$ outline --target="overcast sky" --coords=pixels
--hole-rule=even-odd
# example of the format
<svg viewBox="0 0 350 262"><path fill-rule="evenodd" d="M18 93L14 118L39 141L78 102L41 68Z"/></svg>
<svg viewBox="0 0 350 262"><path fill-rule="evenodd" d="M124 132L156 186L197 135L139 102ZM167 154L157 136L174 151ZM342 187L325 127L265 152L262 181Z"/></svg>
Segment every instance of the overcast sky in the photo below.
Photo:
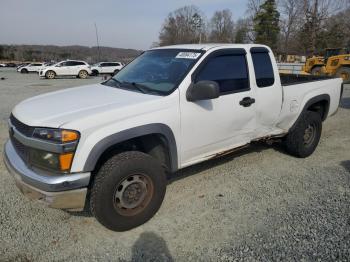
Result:
<svg viewBox="0 0 350 262"><path fill-rule="evenodd" d="M193 4L199 7L209 19L216 10L221 10L227 8L231 10L235 20L245 14L247 0L121 0L54 0L0 0L0 44L43 44L66 45L81 45L92 46L96 45L94 22L96 22L98 28L101 46L106 46L126 48L145 49L149 48L153 42L158 40L158 35L162 24L168 13L182 6Z"/></svg>

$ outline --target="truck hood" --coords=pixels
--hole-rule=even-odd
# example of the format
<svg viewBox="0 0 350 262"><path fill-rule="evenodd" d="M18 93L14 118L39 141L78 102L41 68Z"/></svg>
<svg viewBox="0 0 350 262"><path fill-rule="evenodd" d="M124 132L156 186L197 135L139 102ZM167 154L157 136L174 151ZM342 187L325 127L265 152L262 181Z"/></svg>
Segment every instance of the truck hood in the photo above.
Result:
<svg viewBox="0 0 350 262"><path fill-rule="evenodd" d="M48 93L27 99L18 104L13 110L12 114L20 121L30 126L52 127L57 128L66 123L109 110L116 110L138 104L146 103L161 98L160 96L151 95L98 84L94 84L73 88L69 88L64 90Z"/></svg>

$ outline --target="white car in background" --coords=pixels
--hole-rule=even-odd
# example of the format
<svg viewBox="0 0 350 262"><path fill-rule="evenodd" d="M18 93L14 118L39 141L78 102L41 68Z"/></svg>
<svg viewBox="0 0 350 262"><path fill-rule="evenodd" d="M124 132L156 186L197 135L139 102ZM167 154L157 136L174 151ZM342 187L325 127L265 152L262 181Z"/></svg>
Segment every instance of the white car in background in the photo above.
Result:
<svg viewBox="0 0 350 262"><path fill-rule="evenodd" d="M34 72L38 73L39 71L43 69L44 65L44 63L30 63L30 64L17 68L17 72L24 73Z"/></svg>
<svg viewBox="0 0 350 262"><path fill-rule="evenodd" d="M88 77L92 72L91 71L91 67L88 63L84 61L74 60L65 60L67 61L62 61L58 63L51 66L46 67L41 70L40 69L39 75L40 77L44 77L48 79L53 79L57 76L75 76L79 78L84 79Z"/></svg>
<svg viewBox="0 0 350 262"><path fill-rule="evenodd" d="M119 62L102 62L95 64L91 67L92 75L107 74L111 74L113 75L120 71L123 67L124 66L123 63Z"/></svg>

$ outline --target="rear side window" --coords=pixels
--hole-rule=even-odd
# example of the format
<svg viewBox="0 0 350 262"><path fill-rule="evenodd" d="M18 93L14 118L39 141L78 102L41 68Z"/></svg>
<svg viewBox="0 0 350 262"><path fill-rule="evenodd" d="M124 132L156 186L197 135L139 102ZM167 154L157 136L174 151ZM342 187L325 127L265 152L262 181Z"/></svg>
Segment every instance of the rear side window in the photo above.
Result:
<svg viewBox="0 0 350 262"><path fill-rule="evenodd" d="M265 48L252 48L251 51L255 74L257 86L261 88L270 86L274 84L274 73L270 57L267 49Z"/></svg>
<svg viewBox="0 0 350 262"><path fill-rule="evenodd" d="M67 61L67 63L66 61L64 65L67 66L75 66L76 65L74 61Z"/></svg>
<svg viewBox="0 0 350 262"><path fill-rule="evenodd" d="M196 78L196 82L204 80L208 80L218 82L220 89L220 93L228 93L244 91L249 89L249 84L247 66L245 54L230 54L228 55L222 55L211 58L205 65Z"/></svg>

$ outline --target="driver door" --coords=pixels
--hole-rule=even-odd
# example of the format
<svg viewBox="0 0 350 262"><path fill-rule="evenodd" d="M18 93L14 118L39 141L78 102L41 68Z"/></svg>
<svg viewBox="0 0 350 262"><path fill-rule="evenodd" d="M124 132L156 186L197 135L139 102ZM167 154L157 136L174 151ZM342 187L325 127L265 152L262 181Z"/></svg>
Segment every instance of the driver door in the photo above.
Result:
<svg viewBox="0 0 350 262"><path fill-rule="evenodd" d="M219 98L192 102L187 101L185 94L187 90L183 88L181 92L180 108L181 112L181 131L182 135L181 152L181 162L183 167L211 158L227 150L249 143L254 133L255 125L255 103L243 106L241 101L246 98L254 98L254 92L250 87L246 53L244 49L225 49L214 52L207 57L197 69L192 76L192 84L205 79L219 83L220 93Z"/></svg>

